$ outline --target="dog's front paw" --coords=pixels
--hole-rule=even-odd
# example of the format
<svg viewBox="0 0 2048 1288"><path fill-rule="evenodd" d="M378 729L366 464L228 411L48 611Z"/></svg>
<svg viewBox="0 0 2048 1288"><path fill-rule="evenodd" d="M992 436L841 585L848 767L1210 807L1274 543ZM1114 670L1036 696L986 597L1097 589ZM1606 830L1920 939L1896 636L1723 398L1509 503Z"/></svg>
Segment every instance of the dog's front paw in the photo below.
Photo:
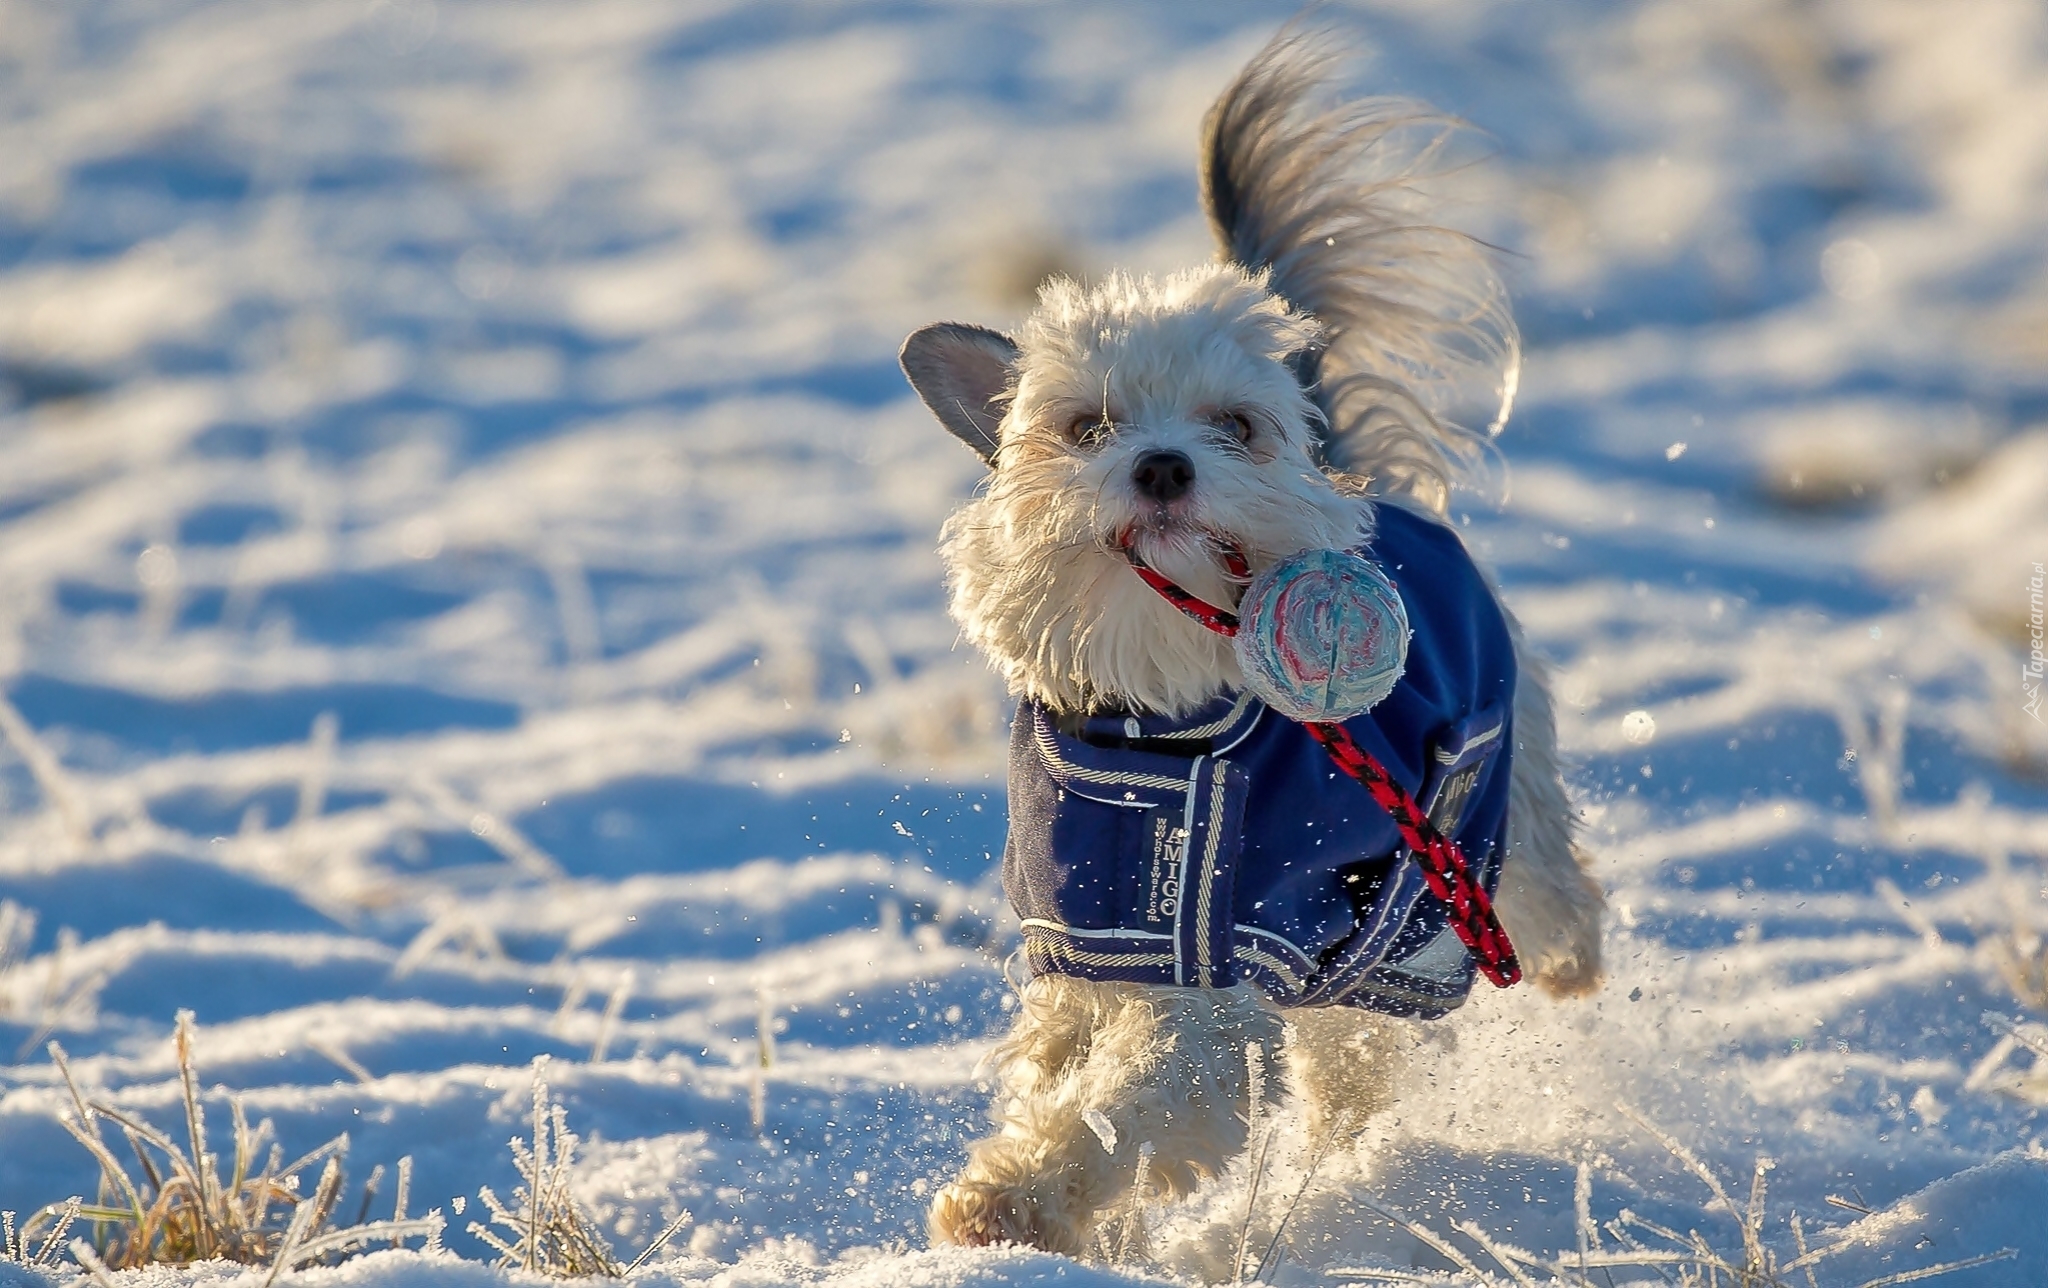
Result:
<svg viewBox="0 0 2048 1288"><path fill-rule="evenodd" d="M967 1246L1016 1244L1078 1257L1085 1250L1081 1232L1048 1208L1043 1196L1017 1185L982 1179L964 1178L940 1190L930 1212L930 1232L933 1242Z"/></svg>
<svg viewBox="0 0 2048 1288"><path fill-rule="evenodd" d="M1589 954L1546 961L1538 971L1531 976L1533 982L1546 994L1556 999L1569 999L1587 996L1597 991L1605 981L1604 973L1596 950Z"/></svg>
<svg viewBox="0 0 2048 1288"><path fill-rule="evenodd" d="M1604 977L1601 960L1601 923L1606 899L1587 871L1584 856L1567 842L1549 852L1532 845L1509 854L1501 873L1494 906L1529 979L1550 996L1561 998L1584 996L1598 989Z"/></svg>
<svg viewBox="0 0 2048 1288"><path fill-rule="evenodd" d="M1567 893L1563 911L1554 922L1548 942L1541 945L1533 976L1534 982L1550 996L1562 999L1586 996L1598 990L1604 980L1601 946L1601 923L1606 898L1587 872L1590 865L1584 853L1574 846L1570 849L1575 863L1563 883Z"/></svg>

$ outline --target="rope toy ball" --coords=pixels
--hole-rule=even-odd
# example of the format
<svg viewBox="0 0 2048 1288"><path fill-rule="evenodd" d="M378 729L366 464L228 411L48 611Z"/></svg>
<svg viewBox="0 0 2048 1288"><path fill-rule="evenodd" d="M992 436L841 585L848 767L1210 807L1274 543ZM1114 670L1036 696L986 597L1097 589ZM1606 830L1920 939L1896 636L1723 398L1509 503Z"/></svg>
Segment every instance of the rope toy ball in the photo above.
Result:
<svg viewBox="0 0 2048 1288"><path fill-rule="evenodd" d="M1248 689L1273 709L1300 722L1343 722L1369 710L1392 693L1404 671L1411 628L1400 595L1388 577L1373 562L1345 551L1307 550L1277 562L1254 578L1239 603L1234 648Z"/></svg>

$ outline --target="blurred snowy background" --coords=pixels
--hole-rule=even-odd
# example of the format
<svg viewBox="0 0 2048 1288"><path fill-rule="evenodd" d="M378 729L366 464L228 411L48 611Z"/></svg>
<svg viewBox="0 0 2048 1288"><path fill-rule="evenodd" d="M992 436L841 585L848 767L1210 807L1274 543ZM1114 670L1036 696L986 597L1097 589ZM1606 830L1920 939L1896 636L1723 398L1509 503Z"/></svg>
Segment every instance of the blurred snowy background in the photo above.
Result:
<svg viewBox="0 0 2048 1288"><path fill-rule="evenodd" d="M1200 112L1291 4L872 3L0 0L0 1208L92 1193L96 1168L53 1118L66 1099L42 1045L54 1036L98 1094L171 1125L173 1013L198 1012L201 1067L300 1150L347 1129L354 1170L415 1156L414 1204L451 1212L450 1248L478 1256L450 1200L509 1187L536 1054L588 1140L580 1192L629 1253L681 1210L693 1215L659 1275L680 1282L1019 1283L1066 1273L1048 1258L921 1253L925 1197L983 1121L977 1062L1006 1021L1008 928L991 880L1003 833L1003 692L945 620L933 536L979 471L909 396L892 357L905 332L936 317L1013 322L1046 272L1169 268L1209 254L1192 177ZM1958 1285L2048 1282L2048 1039L2039 964L2048 911L2048 728L2028 712L2029 578L2048 556L2048 12L2032 0L1391 0L1324 11L1368 49L1359 88L1422 97L1473 122L1492 158L1456 180L1452 219L1504 247L1529 351L1505 497L1461 496L1458 519L1559 671L1564 735L1615 914L1606 992L1578 1007L1489 992L1427 1035L1398 1108L1322 1174L1290 1224L1280 1283L1345 1282L1341 1267L1455 1269L1364 1201L1552 1254L1624 1208L1739 1251L1739 1223L1623 1106L1688 1146L1744 1199L1757 1156L1772 1158L1765 1238L1852 1242L1821 1274L1841 1284L2012 1246L2020 1258L1953 1275ZM1233 1173L1204 1201L1156 1216L1155 1270L1227 1279L1249 1178ZM336 1275L410 1284L442 1264L386 1252ZM763 1023L775 1039L760 1133L749 1120ZM1283 1140L1273 1194L1300 1174Z"/></svg>

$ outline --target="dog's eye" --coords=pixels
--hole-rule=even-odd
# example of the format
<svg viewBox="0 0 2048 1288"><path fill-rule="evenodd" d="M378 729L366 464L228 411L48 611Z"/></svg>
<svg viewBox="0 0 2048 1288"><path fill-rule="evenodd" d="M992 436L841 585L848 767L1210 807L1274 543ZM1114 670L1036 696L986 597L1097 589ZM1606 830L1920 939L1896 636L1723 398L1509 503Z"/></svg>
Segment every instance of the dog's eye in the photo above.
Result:
<svg viewBox="0 0 2048 1288"><path fill-rule="evenodd" d="M1255 423L1249 414L1240 410L1233 409L1214 413L1210 418L1210 423L1233 436L1238 443L1248 445L1254 436L1255 430Z"/></svg>
<svg viewBox="0 0 2048 1288"><path fill-rule="evenodd" d="M1113 432L1114 426L1099 410L1076 414L1066 425L1065 435L1069 441L1079 446L1092 447L1099 445Z"/></svg>

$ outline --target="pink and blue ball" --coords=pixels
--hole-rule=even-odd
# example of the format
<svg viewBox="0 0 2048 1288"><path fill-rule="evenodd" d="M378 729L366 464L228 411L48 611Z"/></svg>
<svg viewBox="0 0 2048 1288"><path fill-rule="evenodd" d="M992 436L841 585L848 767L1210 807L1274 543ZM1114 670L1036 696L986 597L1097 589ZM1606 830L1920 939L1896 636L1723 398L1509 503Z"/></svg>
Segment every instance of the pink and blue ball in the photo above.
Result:
<svg viewBox="0 0 2048 1288"><path fill-rule="evenodd" d="M1296 721L1342 722L1371 709L1391 693L1402 675L1411 631L1398 590L1378 567L1355 553L1311 549L1281 560L1255 577L1240 602L1235 649L1248 689L1273 709Z"/></svg>

